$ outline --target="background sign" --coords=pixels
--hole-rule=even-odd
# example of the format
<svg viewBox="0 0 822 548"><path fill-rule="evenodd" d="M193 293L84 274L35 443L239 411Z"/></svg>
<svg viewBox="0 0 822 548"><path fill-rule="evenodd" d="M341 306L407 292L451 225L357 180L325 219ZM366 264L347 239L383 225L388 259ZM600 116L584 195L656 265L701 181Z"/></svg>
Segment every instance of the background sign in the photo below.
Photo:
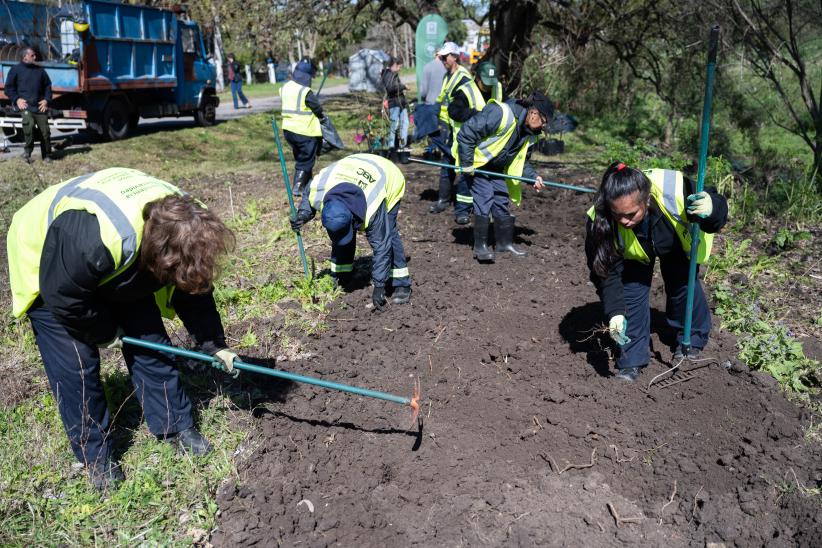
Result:
<svg viewBox="0 0 822 548"><path fill-rule="evenodd" d="M416 30L415 49L417 89L419 89L423 69L426 64L434 58L436 52L444 42L448 31L448 27L446 21L438 15L434 14L429 14L421 19Z"/></svg>

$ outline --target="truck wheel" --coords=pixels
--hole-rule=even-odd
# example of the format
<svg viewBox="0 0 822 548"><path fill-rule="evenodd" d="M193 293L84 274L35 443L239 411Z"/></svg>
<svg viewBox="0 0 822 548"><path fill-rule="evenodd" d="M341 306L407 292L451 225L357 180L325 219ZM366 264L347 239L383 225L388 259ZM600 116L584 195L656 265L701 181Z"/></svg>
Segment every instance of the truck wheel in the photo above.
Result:
<svg viewBox="0 0 822 548"><path fill-rule="evenodd" d="M107 103L103 113L103 134L105 138L113 141L123 139L128 135L129 127L129 113L125 104L120 99L111 99Z"/></svg>
<svg viewBox="0 0 822 548"><path fill-rule="evenodd" d="M196 111L194 116L196 122L199 126L206 127L213 126L216 121L216 107L209 97L204 100L202 106Z"/></svg>
<svg viewBox="0 0 822 548"><path fill-rule="evenodd" d="M140 116L138 112L134 112L130 114L128 122L128 126L130 131L131 131L135 130L138 126L140 118Z"/></svg>

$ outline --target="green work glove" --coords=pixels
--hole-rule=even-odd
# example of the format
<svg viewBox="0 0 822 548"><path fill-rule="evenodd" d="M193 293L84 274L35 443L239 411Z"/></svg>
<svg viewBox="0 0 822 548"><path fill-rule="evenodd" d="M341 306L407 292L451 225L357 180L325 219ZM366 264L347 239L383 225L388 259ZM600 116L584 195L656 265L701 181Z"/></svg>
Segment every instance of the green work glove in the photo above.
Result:
<svg viewBox="0 0 822 548"><path fill-rule="evenodd" d="M708 193L703 191L698 193L689 195L687 198L688 203L687 210L688 213L704 219L710 216L712 212L712 201Z"/></svg>
<svg viewBox="0 0 822 548"><path fill-rule="evenodd" d="M621 346L630 342L630 339L626 336L627 328L627 320L624 315L618 315L611 318L609 322L609 334L616 343Z"/></svg>
<svg viewBox="0 0 822 548"><path fill-rule="evenodd" d="M115 334L114 338L106 342L100 343L97 346L102 349L123 349L123 343L122 338L125 334L122 328L118 326Z"/></svg>
<svg viewBox="0 0 822 548"><path fill-rule="evenodd" d="M227 348L223 348L213 354L218 365L225 371L232 374L234 370L234 362L238 355Z"/></svg>

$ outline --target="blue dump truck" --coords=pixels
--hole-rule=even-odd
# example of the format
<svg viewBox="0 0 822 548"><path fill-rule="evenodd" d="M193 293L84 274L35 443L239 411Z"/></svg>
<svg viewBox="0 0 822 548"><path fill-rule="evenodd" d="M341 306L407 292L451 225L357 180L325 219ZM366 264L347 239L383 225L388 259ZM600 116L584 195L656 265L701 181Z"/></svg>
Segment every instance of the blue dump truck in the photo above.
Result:
<svg viewBox="0 0 822 548"><path fill-rule="evenodd" d="M215 67L209 62L198 25L189 19L183 8L168 10L121 3L109 0L84 0L57 7L10 0L0 0L0 126L7 137L22 134L21 114L4 93L5 77L11 68L20 61L24 48L31 47L37 52L38 63L45 68L52 82L53 97L49 112L50 124L53 130L62 131L86 130L110 140L123 139L141 118L193 116L198 125L208 126L214 123L219 100L215 87Z"/></svg>

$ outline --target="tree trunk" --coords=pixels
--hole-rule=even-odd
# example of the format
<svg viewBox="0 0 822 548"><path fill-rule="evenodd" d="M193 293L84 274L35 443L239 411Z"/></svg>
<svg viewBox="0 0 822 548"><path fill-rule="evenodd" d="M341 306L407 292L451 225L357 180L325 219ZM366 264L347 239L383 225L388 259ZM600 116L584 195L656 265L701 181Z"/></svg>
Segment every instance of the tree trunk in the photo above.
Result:
<svg viewBox="0 0 822 548"><path fill-rule="evenodd" d="M536 2L532 1L491 1L488 18L490 22L490 46L482 59L494 61L506 91L510 92L518 88L521 82L523 65L532 45L531 33L538 20L536 15L538 7Z"/></svg>
<svg viewBox="0 0 822 548"><path fill-rule="evenodd" d="M220 18L214 9L213 35L214 45L214 60L216 71L216 91L219 93L225 90L222 55L223 47L220 26Z"/></svg>

